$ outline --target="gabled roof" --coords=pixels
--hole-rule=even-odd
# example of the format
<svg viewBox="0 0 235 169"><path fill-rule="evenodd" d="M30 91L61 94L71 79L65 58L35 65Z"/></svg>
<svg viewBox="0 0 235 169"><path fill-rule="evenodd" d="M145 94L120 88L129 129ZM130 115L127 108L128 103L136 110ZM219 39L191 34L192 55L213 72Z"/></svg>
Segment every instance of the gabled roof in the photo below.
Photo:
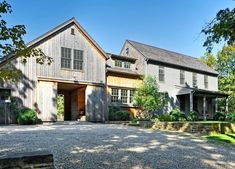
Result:
<svg viewBox="0 0 235 169"><path fill-rule="evenodd" d="M200 61L199 59L189 56L171 51L159 48L141 43L130 40L127 40L130 44L146 58L150 60L164 63L177 66L186 68L191 69L197 71L204 72L216 75L218 75L218 73L214 70L205 64Z"/></svg>
<svg viewBox="0 0 235 169"><path fill-rule="evenodd" d="M70 19L54 28L42 35L35 39L31 41L27 44L27 47L34 47L41 42L49 37L54 35L68 26L73 24L79 29L80 33L84 35L90 42L105 58L105 59L109 59L104 51L96 42L85 30L78 22L74 17ZM13 57L15 56L13 55L9 55L2 59L2 61L4 61Z"/></svg>

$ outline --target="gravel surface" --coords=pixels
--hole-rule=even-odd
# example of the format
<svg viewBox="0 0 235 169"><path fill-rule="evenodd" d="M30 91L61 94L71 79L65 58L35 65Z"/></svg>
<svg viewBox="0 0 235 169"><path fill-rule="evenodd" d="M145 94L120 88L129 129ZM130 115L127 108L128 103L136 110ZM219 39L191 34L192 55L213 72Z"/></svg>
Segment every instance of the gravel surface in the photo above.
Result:
<svg viewBox="0 0 235 169"><path fill-rule="evenodd" d="M148 169L155 168L178 169L187 168L191 169L214 168L235 168L235 146L229 145L213 144L201 139L195 138L183 133L158 131L158 130L141 129L137 127L131 127L119 125L99 124L82 124L77 125L58 125L36 126L0 126L0 157L12 152L24 152L40 150L47 150L53 153L56 168L75 168L73 169L84 168L98 169L110 168L137 169L144 168Z"/></svg>

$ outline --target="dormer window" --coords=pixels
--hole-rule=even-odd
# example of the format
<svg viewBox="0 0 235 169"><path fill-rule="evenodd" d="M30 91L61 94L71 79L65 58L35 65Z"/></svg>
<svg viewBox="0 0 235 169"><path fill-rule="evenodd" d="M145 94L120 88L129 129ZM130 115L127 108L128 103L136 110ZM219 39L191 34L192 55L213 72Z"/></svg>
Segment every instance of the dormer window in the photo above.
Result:
<svg viewBox="0 0 235 169"><path fill-rule="evenodd" d="M117 60L115 60L115 67L126 68L126 69L130 69L131 63L127 61Z"/></svg>
<svg viewBox="0 0 235 169"><path fill-rule="evenodd" d="M130 69L130 62L124 62L124 68L126 68Z"/></svg>
<svg viewBox="0 0 235 169"><path fill-rule="evenodd" d="M122 67L122 61L120 60L115 60L115 67Z"/></svg>

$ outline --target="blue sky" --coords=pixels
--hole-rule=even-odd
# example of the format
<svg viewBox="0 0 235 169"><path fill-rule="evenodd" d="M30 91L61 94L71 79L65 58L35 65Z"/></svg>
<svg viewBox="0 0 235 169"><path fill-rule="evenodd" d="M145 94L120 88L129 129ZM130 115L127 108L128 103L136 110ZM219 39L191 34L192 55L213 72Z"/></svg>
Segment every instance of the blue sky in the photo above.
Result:
<svg viewBox="0 0 235 169"><path fill-rule="evenodd" d="M202 27L213 18L218 11L223 8L235 6L235 1L231 0L115 0L36 0L7 0L12 5L13 13L5 17L9 25L24 24L27 29L27 34L24 38L26 42L30 41L70 18L75 17L78 21L105 51L118 54L122 46L126 39L133 40L182 53L196 57L200 57L204 54L205 50L202 46L204 36L200 34ZM214 53L218 50L220 46L216 46Z"/></svg>

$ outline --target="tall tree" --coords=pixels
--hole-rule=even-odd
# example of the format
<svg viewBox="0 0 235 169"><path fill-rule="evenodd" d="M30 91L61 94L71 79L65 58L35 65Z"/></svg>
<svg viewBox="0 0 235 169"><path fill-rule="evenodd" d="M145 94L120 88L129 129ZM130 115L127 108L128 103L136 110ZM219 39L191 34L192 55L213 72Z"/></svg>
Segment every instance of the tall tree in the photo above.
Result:
<svg viewBox="0 0 235 169"><path fill-rule="evenodd" d="M201 32L206 35L206 39L203 45L203 46L207 47L207 50L210 51L212 50L214 42L215 43L219 43L222 41L229 45L233 43L235 40L235 8L231 9L228 8L221 10L217 13L215 18L208 24L206 26Z"/></svg>
<svg viewBox="0 0 235 169"><path fill-rule="evenodd" d="M210 67L214 69L216 69L217 64L217 60L216 59L212 54L213 53L207 52L203 55L205 56L203 56L199 59L204 63Z"/></svg>
<svg viewBox="0 0 235 169"><path fill-rule="evenodd" d="M37 63L42 64L46 62L47 64L51 64L53 60L51 57L47 56L43 53L41 49L37 48L31 49L33 48L28 48L23 39L23 35L27 34L26 33L26 29L24 25L17 25L10 27L7 26L7 22L3 19L4 14L8 14L12 12L11 5L4 0L3 2L0 2L0 61L9 56L13 55L17 57L21 57L23 63L26 63L28 57L35 57ZM0 80L6 81L13 80L13 81L17 79L21 74L20 70L16 70L18 69L12 65L10 61L8 61L7 66L0 67Z"/></svg>
<svg viewBox="0 0 235 169"><path fill-rule="evenodd" d="M219 73L219 89L224 92L228 93L230 95L229 98L228 102L229 104L229 111L231 112L235 112L235 43L234 43L230 45L224 46L222 50L218 52L217 57L218 59L217 70Z"/></svg>

